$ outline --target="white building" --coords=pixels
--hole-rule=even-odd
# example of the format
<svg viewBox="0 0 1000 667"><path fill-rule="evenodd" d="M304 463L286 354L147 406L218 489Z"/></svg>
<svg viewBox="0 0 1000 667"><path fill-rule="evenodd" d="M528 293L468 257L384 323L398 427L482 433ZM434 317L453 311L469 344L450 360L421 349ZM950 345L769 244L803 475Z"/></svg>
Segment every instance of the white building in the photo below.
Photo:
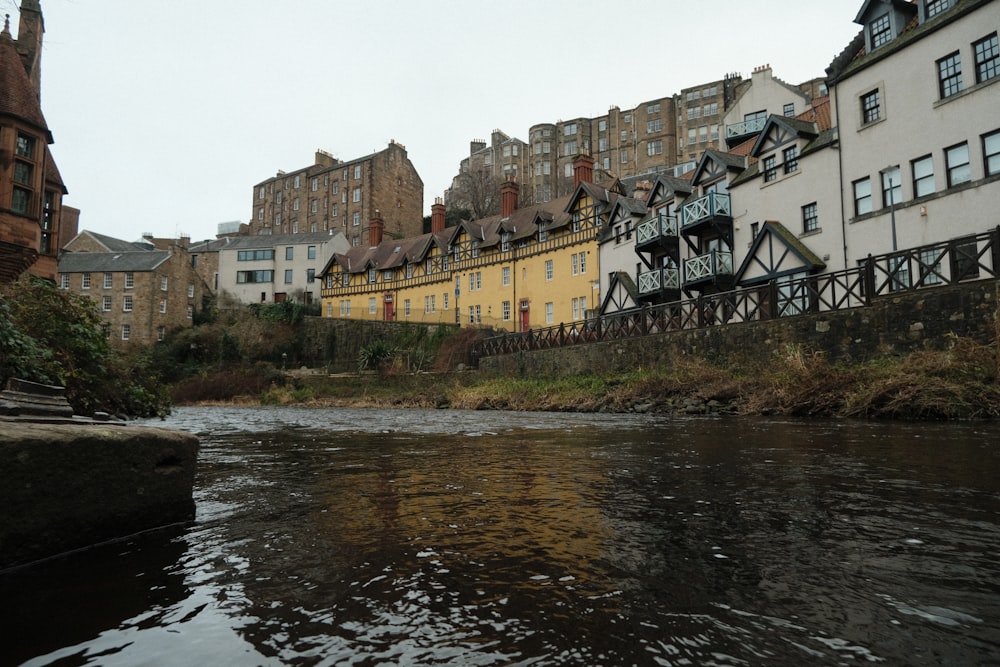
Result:
<svg viewBox="0 0 1000 667"><path fill-rule="evenodd" d="M242 303L276 303L291 299L299 303L310 303L319 298L321 284L317 277L333 253L345 253L350 247L350 243L339 231L275 235L233 236L228 243L219 250L218 288L221 304L227 297Z"/></svg>

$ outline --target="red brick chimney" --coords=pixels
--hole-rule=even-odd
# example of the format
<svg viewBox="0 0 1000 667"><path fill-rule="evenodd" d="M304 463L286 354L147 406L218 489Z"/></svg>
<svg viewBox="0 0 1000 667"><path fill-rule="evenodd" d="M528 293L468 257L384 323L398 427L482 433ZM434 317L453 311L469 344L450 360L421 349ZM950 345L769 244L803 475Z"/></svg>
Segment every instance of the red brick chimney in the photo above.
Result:
<svg viewBox="0 0 1000 667"><path fill-rule="evenodd" d="M376 209L374 217L370 221L369 235L370 239L370 246L373 247L378 246L382 241L384 226L384 221L381 216L380 211Z"/></svg>
<svg viewBox="0 0 1000 667"><path fill-rule="evenodd" d="M578 187L581 182L593 182L593 173L595 162L594 158L590 156L581 154L576 157L573 164L574 176L574 187Z"/></svg>
<svg viewBox="0 0 1000 667"><path fill-rule="evenodd" d="M437 197L431 208L431 232L435 234L444 231L446 223L446 208L441 197Z"/></svg>
<svg viewBox="0 0 1000 667"><path fill-rule="evenodd" d="M519 188L518 184L511 180L507 180L501 187L501 214L503 218L509 217L513 214L517 207Z"/></svg>

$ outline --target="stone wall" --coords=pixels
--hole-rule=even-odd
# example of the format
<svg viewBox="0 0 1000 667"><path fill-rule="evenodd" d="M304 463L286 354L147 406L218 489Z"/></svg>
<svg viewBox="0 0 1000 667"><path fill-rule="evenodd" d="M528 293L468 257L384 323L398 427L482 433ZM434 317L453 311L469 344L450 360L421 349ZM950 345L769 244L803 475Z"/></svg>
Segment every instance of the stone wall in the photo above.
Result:
<svg viewBox="0 0 1000 667"><path fill-rule="evenodd" d="M317 317L308 317L303 321L304 337L302 348L303 363L312 368L321 368L330 373L340 373L357 371L361 348L375 341L389 341L403 333L407 328L424 327L431 334L440 326L454 326L435 323L429 324L419 324L395 321L367 321Z"/></svg>
<svg viewBox="0 0 1000 667"><path fill-rule="evenodd" d="M198 446L197 438L185 432L126 425L43 423L6 419L0 421L0 556L0 570L9 567L157 527L194 519L194 502L192 494Z"/></svg>
<svg viewBox="0 0 1000 667"><path fill-rule="evenodd" d="M820 352L832 361L862 361L884 355L900 354L915 350L946 348L953 336L966 337L985 343L997 340L1000 323L997 305L1000 294L1000 281L989 280L955 286L911 292L878 298L870 307L806 315L754 323L714 327L599 343L489 357L480 360L479 366L482 371L529 376L557 377L592 372L623 371L668 363L677 356L694 355L721 362L732 356L749 357L766 360L797 345L807 352Z"/></svg>

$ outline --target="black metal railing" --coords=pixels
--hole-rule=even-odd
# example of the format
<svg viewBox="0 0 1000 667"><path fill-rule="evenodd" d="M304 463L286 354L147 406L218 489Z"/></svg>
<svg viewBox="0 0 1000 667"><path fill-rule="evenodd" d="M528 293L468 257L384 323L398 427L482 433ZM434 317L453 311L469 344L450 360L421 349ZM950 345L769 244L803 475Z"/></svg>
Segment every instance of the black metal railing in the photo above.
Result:
<svg viewBox="0 0 1000 667"><path fill-rule="evenodd" d="M652 306L638 307L577 322L523 332L508 332L484 340L475 351L475 358L532 350L545 349L729 324L764 321L775 318L869 306L877 298L902 292L937 288L969 281L1000 278L1000 232L999 228L977 235L865 258L854 268L784 281L771 281L760 285Z"/></svg>

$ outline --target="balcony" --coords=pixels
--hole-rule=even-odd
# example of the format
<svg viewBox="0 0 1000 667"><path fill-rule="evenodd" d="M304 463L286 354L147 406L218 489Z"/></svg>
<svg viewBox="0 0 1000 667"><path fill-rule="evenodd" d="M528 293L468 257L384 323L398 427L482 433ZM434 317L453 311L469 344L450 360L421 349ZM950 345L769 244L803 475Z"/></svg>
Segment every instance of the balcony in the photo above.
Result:
<svg viewBox="0 0 1000 667"><path fill-rule="evenodd" d="M659 214L647 219L639 223L636 229L636 251L648 251L658 247L670 247L676 245L678 241L678 222L676 217Z"/></svg>
<svg viewBox="0 0 1000 667"><path fill-rule="evenodd" d="M685 259L683 263L684 288L702 289L709 285L715 285L725 289L732 286L734 279L733 254L729 251L714 250L705 254Z"/></svg>
<svg viewBox="0 0 1000 667"><path fill-rule="evenodd" d="M646 272L639 272L638 277L638 283L639 299L643 301L652 301L657 302L677 300L680 296L680 271L676 268L661 268Z"/></svg>
<svg viewBox="0 0 1000 667"><path fill-rule="evenodd" d="M767 118L755 118L757 119L747 120L737 123L726 125L726 138L727 146L731 147L744 141L752 135L760 133L763 129L766 123Z"/></svg>
<svg viewBox="0 0 1000 667"><path fill-rule="evenodd" d="M714 226L719 231L728 232L732 224L731 209L731 199L729 194L711 192L704 196L683 205L682 210L682 231L686 234L699 234L705 226ZM719 225L724 225L726 229L719 229Z"/></svg>

